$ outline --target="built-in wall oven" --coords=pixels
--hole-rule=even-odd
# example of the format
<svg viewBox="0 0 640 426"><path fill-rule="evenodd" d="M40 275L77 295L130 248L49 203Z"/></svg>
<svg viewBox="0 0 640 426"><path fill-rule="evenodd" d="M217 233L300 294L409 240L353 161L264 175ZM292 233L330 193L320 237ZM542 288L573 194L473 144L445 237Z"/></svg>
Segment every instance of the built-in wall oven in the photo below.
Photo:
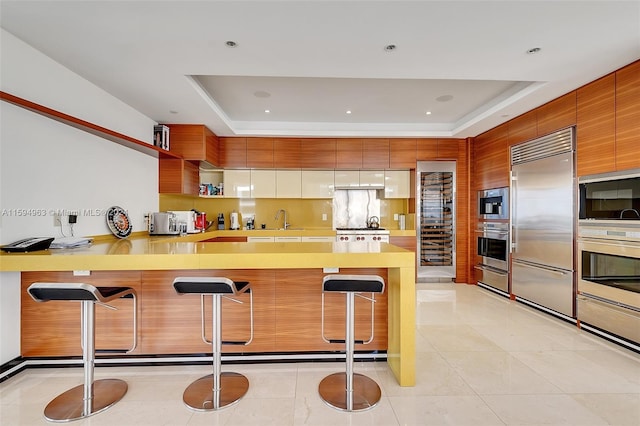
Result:
<svg viewBox="0 0 640 426"><path fill-rule="evenodd" d="M478 192L478 217L482 220L504 220L509 219L509 188L506 187L484 190Z"/></svg>
<svg viewBox="0 0 640 426"><path fill-rule="evenodd" d="M584 177L579 180L580 194L580 218L578 228L578 262L577 317L581 326L640 351L640 218L637 213L640 208L640 170L636 171Z"/></svg>
<svg viewBox="0 0 640 426"><path fill-rule="evenodd" d="M481 222L477 224L476 237L477 262L475 266L477 283L482 286L506 296L509 296L509 226L507 222Z"/></svg>

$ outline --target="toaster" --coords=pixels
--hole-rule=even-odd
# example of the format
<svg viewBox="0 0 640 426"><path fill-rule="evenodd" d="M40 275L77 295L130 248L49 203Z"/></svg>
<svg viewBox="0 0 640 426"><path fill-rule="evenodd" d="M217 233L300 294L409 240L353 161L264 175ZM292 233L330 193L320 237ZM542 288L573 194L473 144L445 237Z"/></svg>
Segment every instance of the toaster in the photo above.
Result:
<svg viewBox="0 0 640 426"><path fill-rule="evenodd" d="M156 212L150 214L149 219L149 235L176 235L180 234L180 230L178 224L175 214L170 212Z"/></svg>

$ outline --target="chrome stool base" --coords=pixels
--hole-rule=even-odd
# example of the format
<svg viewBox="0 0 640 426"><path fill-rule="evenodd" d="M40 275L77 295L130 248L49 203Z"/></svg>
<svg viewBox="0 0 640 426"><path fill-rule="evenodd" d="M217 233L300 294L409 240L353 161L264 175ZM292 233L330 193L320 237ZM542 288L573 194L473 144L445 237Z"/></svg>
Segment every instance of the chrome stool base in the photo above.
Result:
<svg viewBox="0 0 640 426"><path fill-rule="evenodd" d="M322 380L319 385L319 393L322 400L330 406L343 411L364 411L374 407L381 400L381 392L380 388L376 382L363 374L353 373L353 383L352 408L348 408L347 381L347 374L342 372L329 375Z"/></svg>
<svg viewBox="0 0 640 426"><path fill-rule="evenodd" d="M214 378L213 374L202 377L189 385L184 392L183 397L183 401L189 408L199 411L209 411L224 408L237 402L246 394L249 386L249 380L243 375L238 373L228 372L222 372L220 375L220 390L216 393L214 390Z"/></svg>
<svg viewBox="0 0 640 426"><path fill-rule="evenodd" d="M101 379L93 382L93 397L91 405L85 413L84 403L84 385L80 385L68 390L55 398L45 407L44 414L46 420L53 422L65 422L82 419L93 415L105 410L123 398L129 388L125 381L117 379Z"/></svg>

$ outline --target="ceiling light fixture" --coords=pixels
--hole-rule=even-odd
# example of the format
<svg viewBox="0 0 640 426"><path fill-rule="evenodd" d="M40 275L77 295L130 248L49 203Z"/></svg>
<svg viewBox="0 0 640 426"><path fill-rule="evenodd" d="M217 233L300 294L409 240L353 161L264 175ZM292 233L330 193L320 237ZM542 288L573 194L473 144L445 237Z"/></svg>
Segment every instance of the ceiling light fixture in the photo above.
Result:
<svg viewBox="0 0 640 426"><path fill-rule="evenodd" d="M350 114L353 112L351 110L347 110L346 113L346 114Z"/></svg>
<svg viewBox="0 0 640 426"><path fill-rule="evenodd" d="M237 43L234 41L233 41L230 40L225 42L225 45L230 48L234 48L237 47Z"/></svg>
<svg viewBox="0 0 640 426"><path fill-rule="evenodd" d="M431 111L426 111L425 115L426 114L427 115L431 115Z"/></svg>
<svg viewBox="0 0 640 426"><path fill-rule="evenodd" d="M264 112L266 113L270 113L270 110L269 109L265 109Z"/></svg>
<svg viewBox="0 0 640 426"><path fill-rule="evenodd" d="M540 52L542 48L536 47L533 48L529 49L525 52L528 54L535 54Z"/></svg>
<svg viewBox="0 0 640 426"><path fill-rule="evenodd" d="M390 45L386 45L384 48L385 51L388 52L394 51L397 47L395 44L388 44Z"/></svg>

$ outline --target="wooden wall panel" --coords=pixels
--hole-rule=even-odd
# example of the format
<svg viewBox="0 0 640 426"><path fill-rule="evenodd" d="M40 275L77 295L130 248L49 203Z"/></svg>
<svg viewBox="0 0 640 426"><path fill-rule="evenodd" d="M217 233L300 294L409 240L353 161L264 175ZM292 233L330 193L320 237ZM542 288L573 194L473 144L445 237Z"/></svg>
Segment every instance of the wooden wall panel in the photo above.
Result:
<svg viewBox="0 0 640 426"><path fill-rule="evenodd" d="M301 139L301 167L304 168L310 169L319 168L317 169L325 168L332 169L336 167L336 139Z"/></svg>
<svg viewBox="0 0 640 426"><path fill-rule="evenodd" d="M471 236L473 235L470 229L470 220L471 216L470 201L471 197L470 186L469 163L468 159L469 153L468 145L466 140L458 140L458 152L456 166L456 240L456 283L469 283L470 278L469 251L475 249L475 245L470 246L469 241Z"/></svg>
<svg viewBox="0 0 640 426"><path fill-rule="evenodd" d="M413 138L397 138L389 140L389 167L393 169L395 168L404 169L415 169L416 165L417 139Z"/></svg>
<svg viewBox="0 0 640 426"><path fill-rule="evenodd" d="M460 139L437 139L437 158L440 160L454 160L458 158L458 154Z"/></svg>
<svg viewBox="0 0 640 426"><path fill-rule="evenodd" d="M475 138L474 143L474 148L475 190L489 189L509 186L509 173L510 165L508 139L508 129L506 123L482 134Z"/></svg>
<svg viewBox="0 0 640 426"><path fill-rule="evenodd" d="M243 168L247 167L247 154L246 150L247 146L246 138L222 137L219 140L219 149L220 165L221 167L232 168L234 167Z"/></svg>
<svg viewBox="0 0 640 426"><path fill-rule="evenodd" d="M538 136L543 136L552 133L556 131L576 124L576 91L573 91L537 108L537 130Z"/></svg>
<svg viewBox="0 0 640 426"><path fill-rule="evenodd" d="M632 64L616 72L616 170L623 170L640 167L640 156L638 155L640 151L640 61L637 61Z"/></svg>
<svg viewBox="0 0 640 426"><path fill-rule="evenodd" d="M187 160L204 160L206 155L205 150L205 145L204 130L205 126L192 124L169 124L170 134L170 151L178 155Z"/></svg>
<svg viewBox="0 0 640 426"><path fill-rule="evenodd" d="M363 139L363 168L368 169L388 169L390 164L389 151L389 139Z"/></svg>
<svg viewBox="0 0 640 426"><path fill-rule="evenodd" d="M297 138L276 138L274 141L274 155L273 160L275 168L301 168L301 140Z"/></svg>
<svg viewBox="0 0 640 426"><path fill-rule="evenodd" d="M220 166L219 149L219 141L217 136L210 130L206 127L202 126L204 127L205 147L205 160L210 164L216 166Z"/></svg>
<svg viewBox="0 0 640 426"><path fill-rule="evenodd" d="M538 136L537 127L537 110L532 110L513 119L508 122L508 142L509 146L513 145L534 139Z"/></svg>
<svg viewBox="0 0 640 426"><path fill-rule="evenodd" d="M363 160L363 140L359 138L340 138L336 140L336 168L341 169L358 169L362 168Z"/></svg>
<svg viewBox="0 0 640 426"><path fill-rule="evenodd" d="M615 74L610 74L577 90L577 122L576 139L577 175L581 176L612 171L615 170L615 111L616 107L615 94Z"/></svg>
<svg viewBox="0 0 640 426"><path fill-rule="evenodd" d="M188 161L181 159L166 158L160 159L158 164L159 170L159 174L158 187L159 193L186 194L197 195L199 192L199 170L197 165Z"/></svg>
<svg viewBox="0 0 640 426"><path fill-rule="evenodd" d="M274 168L274 138L246 138L246 166L250 168Z"/></svg>
<svg viewBox="0 0 640 426"><path fill-rule="evenodd" d="M416 157L417 161L427 161L436 160L438 157L438 139L432 138L424 138L422 139L417 139Z"/></svg>
<svg viewBox="0 0 640 426"><path fill-rule="evenodd" d="M60 356L81 356L81 303L61 301L37 302L32 299L27 292L27 288L34 282L65 282L86 283L96 286L126 286L134 288L140 297L140 273L135 271L93 271L90 276L73 276L73 272L21 272L21 355L25 357ZM109 303L119 310L113 310L97 305L95 310L96 314L96 349L126 349L132 347L133 311L132 299L119 299ZM138 298L138 318L140 321L141 304ZM141 353L139 340L134 354Z"/></svg>

